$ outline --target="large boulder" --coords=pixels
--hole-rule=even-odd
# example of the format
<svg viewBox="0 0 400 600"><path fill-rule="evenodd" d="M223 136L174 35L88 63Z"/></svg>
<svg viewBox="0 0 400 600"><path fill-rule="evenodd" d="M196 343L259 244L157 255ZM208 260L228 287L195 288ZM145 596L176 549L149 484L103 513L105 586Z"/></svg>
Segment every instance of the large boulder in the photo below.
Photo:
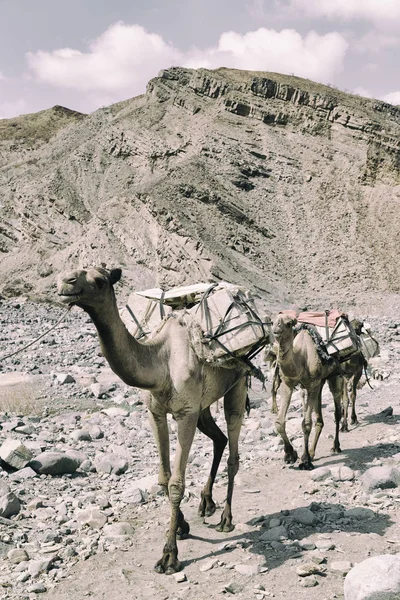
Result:
<svg viewBox="0 0 400 600"><path fill-rule="evenodd" d="M30 463L31 468L35 471L40 474L61 475L74 473L80 465L81 461L78 457L69 455L65 453L54 451L44 452L34 458Z"/></svg>
<svg viewBox="0 0 400 600"><path fill-rule="evenodd" d="M344 586L344 594L345 600L399 600L400 596L400 554L395 555L381 555L370 558L360 563L350 570L345 579Z"/></svg>

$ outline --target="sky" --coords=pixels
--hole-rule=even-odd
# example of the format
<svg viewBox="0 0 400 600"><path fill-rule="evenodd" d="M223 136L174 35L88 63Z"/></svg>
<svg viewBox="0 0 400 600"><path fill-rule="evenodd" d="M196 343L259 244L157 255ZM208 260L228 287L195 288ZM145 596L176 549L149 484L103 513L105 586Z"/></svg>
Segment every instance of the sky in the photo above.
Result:
<svg viewBox="0 0 400 600"><path fill-rule="evenodd" d="M173 66L216 68L221 66L292 74L337 87L342 90L400 105L400 0L17 0L0 0L0 118L8 118L49 108L57 104L85 113L146 92L146 83L163 69Z"/></svg>

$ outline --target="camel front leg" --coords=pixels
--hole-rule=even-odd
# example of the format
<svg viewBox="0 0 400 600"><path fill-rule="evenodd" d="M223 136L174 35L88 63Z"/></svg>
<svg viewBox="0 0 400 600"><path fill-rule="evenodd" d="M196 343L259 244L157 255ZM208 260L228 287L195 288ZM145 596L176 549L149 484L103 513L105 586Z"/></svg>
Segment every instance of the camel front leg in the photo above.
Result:
<svg viewBox="0 0 400 600"><path fill-rule="evenodd" d="M271 412L274 414L278 414L277 395L278 390L281 384L281 380L279 372L279 368L280 367L276 366L273 372L272 387L271 393L272 401Z"/></svg>
<svg viewBox="0 0 400 600"><path fill-rule="evenodd" d="M198 413L191 413L177 421L177 443L176 454L174 462L173 471L168 484L168 493L170 504L170 524L166 543L163 549L163 554L160 560L155 564L155 570L159 573L172 574L177 572L181 569L181 565L178 559L177 536L178 530L183 534L189 534L189 525L185 520L180 508L180 504L184 494L185 486L185 474L189 453L193 440L199 415Z"/></svg>
<svg viewBox="0 0 400 600"><path fill-rule="evenodd" d="M286 432L286 419L287 413L290 403L293 390L284 380L282 380L280 389L281 405L278 416L275 422L276 428L284 443L284 459L285 463L292 463L296 462L298 456L291 443L290 442Z"/></svg>
<svg viewBox="0 0 400 600"><path fill-rule="evenodd" d="M349 399L347 379L343 377L342 403L342 407L341 411L342 419L341 432L349 432L348 423L348 413Z"/></svg>
<svg viewBox="0 0 400 600"><path fill-rule="evenodd" d="M321 408L318 411L318 404L321 400L321 383L317 386L307 390L305 404L303 410L303 418L302 425L304 441L304 448L301 462L298 469L309 470L313 469L312 458L309 448L309 442L312 426L312 415L313 411L320 414L320 429L318 433L316 431L316 437L313 448L315 453L315 448L323 425ZM322 427L321 425L322 420Z"/></svg>
<svg viewBox="0 0 400 600"><path fill-rule="evenodd" d="M312 460L315 458L316 449L322 430L324 426L324 422L322 414L322 391L324 383L322 383L320 389L316 406L315 411L316 415L315 430L314 440L311 448L309 453Z"/></svg>
<svg viewBox="0 0 400 600"><path fill-rule="evenodd" d="M212 492L213 486L220 462L223 453L227 443L227 439L212 417L209 407L201 411L197 427L199 430L210 438L213 442L213 460L209 477L201 493L201 500L198 511L199 516L204 517L213 515L216 509L216 505L212 497Z"/></svg>
<svg viewBox="0 0 400 600"><path fill-rule="evenodd" d="M342 415L342 399L344 387L346 384L342 376L336 376L329 379L328 382L329 387L334 399L335 411L335 436L332 451L336 453L340 453L341 451L339 437L340 423Z"/></svg>
<svg viewBox="0 0 400 600"><path fill-rule="evenodd" d="M224 409L227 426L229 447L228 468L228 485L226 503L216 530L220 532L229 532L233 530L234 526L232 522L232 501L234 485L234 480L239 468L239 454L238 447L239 437L243 419L247 394L247 388L245 380L241 379L229 392L225 394L224 401Z"/></svg>
<svg viewBox="0 0 400 600"><path fill-rule="evenodd" d="M158 482L166 494L168 494L168 484L171 476L170 459L170 453L169 436L167 420L167 416L155 414L149 410L149 420L157 447L160 460Z"/></svg>

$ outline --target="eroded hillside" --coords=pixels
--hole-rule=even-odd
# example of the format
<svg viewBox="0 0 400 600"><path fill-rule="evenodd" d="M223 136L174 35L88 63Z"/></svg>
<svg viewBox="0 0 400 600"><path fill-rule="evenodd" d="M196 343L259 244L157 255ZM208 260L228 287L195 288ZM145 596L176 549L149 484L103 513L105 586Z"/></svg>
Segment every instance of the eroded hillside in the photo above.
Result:
<svg viewBox="0 0 400 600"><path fill-rule="evenodd" d="M302 79L282 75L221 69L215 71L171 68L149 82L146 94L84 116L60 107L0 123L0 290L4 295L49 293L56 273L66 265L102 263L124 267L125 287L166 286L218 278L243 283L257 290L269 303L338 303L345 308L360 303L374 307L389 298L392 307L400 287L400 268L397 256L400 228L400 109L378 101L357 97Z"/></svg>

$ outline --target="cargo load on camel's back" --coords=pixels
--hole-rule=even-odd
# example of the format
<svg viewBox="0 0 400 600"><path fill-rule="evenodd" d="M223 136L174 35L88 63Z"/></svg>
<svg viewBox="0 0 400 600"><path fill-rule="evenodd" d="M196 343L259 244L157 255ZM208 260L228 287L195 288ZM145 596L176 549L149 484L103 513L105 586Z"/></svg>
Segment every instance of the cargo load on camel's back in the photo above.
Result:
<svg viewBox="0 0 400 600"><path fill-rule="evenodd" d="M225 282L213 283L201 283L184 287L175 288L165 291L158 288L133 293L129 298L126 307L121 310L121 315L129 331L138 339L147 340L159 327L164 317L169 315L174 311L180 311L188 327L196 327L201 330L201 343L203 347L197 354L209 362L226 363L235 358L250 360L270 339L270 328L271 322L269 317L260 317L254 299L247 289Z"/></svg>

